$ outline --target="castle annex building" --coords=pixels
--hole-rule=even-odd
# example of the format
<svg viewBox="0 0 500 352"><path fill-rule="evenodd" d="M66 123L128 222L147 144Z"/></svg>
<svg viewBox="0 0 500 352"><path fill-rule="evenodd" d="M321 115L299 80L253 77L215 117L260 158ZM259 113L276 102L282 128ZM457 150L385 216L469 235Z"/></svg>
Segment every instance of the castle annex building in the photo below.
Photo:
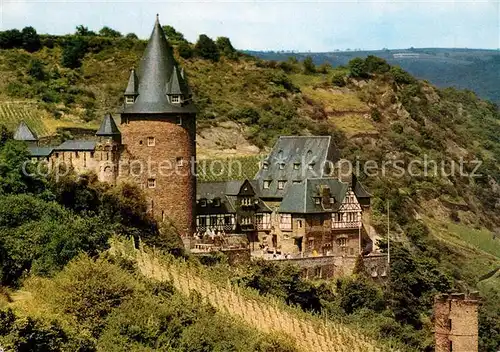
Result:
<svg viewBox="0 0 500 352"><path fill-rule="evenodd" d="M157 18L153 30L137 71L131 70L124 96L124 102L120 112L121 120L119 128L110 114L106 116L95 136L95 140L71 140L54 147L39 147L37 137L23 122L15 133L15 139L26 141L33 158L44 160L52 167L62 163L71 165L76 172L94 171L102 181L114 184L123 181L133 181L142 187L147 195L149 209L153 216L159 220L170 221L184 237L194 233L194 217L196 186L192 165L196 159L195 142L195 130L196 110L192 102L192 95L184 74L175 61L172 50Z"/></svg>

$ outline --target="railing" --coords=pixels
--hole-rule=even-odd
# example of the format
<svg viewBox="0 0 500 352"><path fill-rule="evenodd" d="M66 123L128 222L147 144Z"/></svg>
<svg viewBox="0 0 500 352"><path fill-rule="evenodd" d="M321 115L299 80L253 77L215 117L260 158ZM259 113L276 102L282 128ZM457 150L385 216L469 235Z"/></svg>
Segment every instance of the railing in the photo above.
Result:
<svg viewBox="0 0 500 352"><path fill-rule="evenodd" d="M271 228L271 224L267 223L260 223L255 226L257 226L257 230L270 230Z"/></svg>
<svg viewBox="0 0 500 352"><path fill-rule="evenodd" d="M227 224L225 225L209 225L201 226L199 225L195 228L197 228L197 232L203 233L207 231L207 230L216 231L222 231L227 232L234 231L236 227L236 226L231 224Z"/></svg>
<svg viewBox="0 0 500 352"><path fill-rule="evenodd" d="M335 229L347 229L358 228L361 226L361 222L359 221L353 221L351 222L332 222L332 228Z"/></svg>

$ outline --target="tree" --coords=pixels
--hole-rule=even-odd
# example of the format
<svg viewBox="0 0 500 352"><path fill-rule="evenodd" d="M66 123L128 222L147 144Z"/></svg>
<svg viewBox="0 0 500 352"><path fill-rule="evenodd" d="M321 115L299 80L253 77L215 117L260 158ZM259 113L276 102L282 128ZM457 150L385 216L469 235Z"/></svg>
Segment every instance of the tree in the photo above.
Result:
<svg viewBox="0 0 500 352"><path fill-rule="evenodd" d="M46 75L44 69L44 65L41 61L37 59L33 59L30 63L29 67L28 68L28 74L32 77L39 81L43 81L44 80Z"/></svg>
<svg viewBox="0 0 500 352"><path fill-rule="evenodd" d="M189 59L193 57L194 55L194 51L190 44L186 42L181 42L178 46L178 52L179 56L185 59Z"/></svg>
<svg viewBox="0 0 500 352"><path fill-rule="evenodd" d="M219 61L220 55L218 48L214 41L205 34L201 34L196 44L194 49L196 56L200 57L204 59L211 60L215 62Z"/></svg>
<svg viewBox="0 0 500 352"><path fill-rule="evenodd" d="M9 30L2 32L0 32L0 48L3 49L7 49L18 48L22 46L23 40L23 36L22 34L19 30L15 29L11 29L13 30Z"/></svg>
<svg viewBox="0 0 500 352"><path fill-rule="evenodd" d="M65 46L63 50L61 62L63 66L69 68L73 69L81 67L83 57L85 56L87 49L87 44L85 40L79 37L73 39L68 43Z"/></svg>
<svg viewBox="0 0 500 352"><path fill-rule="evenodd" d="M105 37L114 37L112 38L122 37L122 35L120 32L113 29L107 26L105 26L99 31L99 35Z"/></svg>
<svg viewBox="0 0 500 352"><path fill-rule="evenodd" d="M167 25L162 27L165 34L168 40L174 42L186 42L187 44L187 40L185 39L183 34L179 32L173 27L169 25Z"/></svg>
<svg viewBox="0 0 500 352"><path fill-rule="evenodd" d="M96 33L88 29L88 27L81 25L80 25L76 27L76 30L75 35L82 36L95 36L96 34Z"/></svg>
<svg viewBox="0 0 500 352"><path fill-rule="evenodd" d="M41 47L40 37L39 36L34 28L30 26L30 27L24 27L21 33L22 37L22 45L23 49L29 52L33 52L38 51Z"/></svg>
<svg viewBox="0 0 500 352"><path fill-rule="evenodd" d="M358 78L364 78L367 76L367 72L366 65L364 60L360 58L355 58L351 60L350 60L348 64L348 69L349 67L351 77Z"/></svg>
<svg viewBox="0 0 500 352"><path fill-rule="evenodd" d="M10 138L11 140L13 136L12 134L7 128L5 125L1 124L0 125L0 151L1 149Z"/></svg>
<svg viewBox="0 0 500 352"><path fill-rule="evenodd" d="M126 34L125 38L135 40L139 39L138 38L138 36L134 33L130 33Z"/></svg>
<svg viewBox="0 0 500 352"><path fill-rule="evenodd" d="M316 72L316 69L315 65L311 56L307 56L304 60L303 63L303 69L305 74L312 74Z"/></svg>
<svg viewBox="0 0 500 352"><path fill-rule="evenodd" d="M365 60L365 64L367 72L372 73L385 73L389 71L390 70L390 66L384 59L371 55L369 55Z"/></svg>
<svg viewBox="0 0 500 352"><path fill-rule="evenodd" d="M229 38L225 37L218 37L216 41L216 44L218 48L219 52L228 57L233 59L237 57L235 48L232 45Z"/></svg>

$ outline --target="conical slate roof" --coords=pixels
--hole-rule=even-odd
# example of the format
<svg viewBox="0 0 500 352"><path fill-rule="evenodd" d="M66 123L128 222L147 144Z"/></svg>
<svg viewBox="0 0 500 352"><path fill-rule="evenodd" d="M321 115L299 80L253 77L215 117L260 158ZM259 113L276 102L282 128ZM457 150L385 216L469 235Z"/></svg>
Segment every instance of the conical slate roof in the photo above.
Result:
<svg viewBox="0 0 500 352"><path fill-rule="evenodd" d="M166 94L166 91L176 64L173 55L172 48L167 41L162 28L157 17L154 28L144 53L139 65L139 69L137 73L138 79L138 95L134 104L126 105L122 113L181 113L185 112L190 113L197 112L191 103L184 105L170 104Z"/></svg>
<svg viewBox="0 0 500 352"><path fill-rule="evenodd" d="M124 94L127 95L137 95L138 93L138 79L134 69L132 69L130 73L130 75L127 87Z"/></svg>
<svg viewBox="0 0 500 352"><path fill-rule="evenodd" d="M33 141L38 141L38 139L36 135L27 125L24 121L21 121L18 127L18 128L14 134L14 139L17 140L35 142Z"/></svg>
<svg viewBox="0 0 500 352"><path fill-rule="evenodd" d="M167 86L166 93L168 95L183 95L187 97L189 94L189 90L181 72L180 73L176 66L174 66L174 69L168 84Z"/></svg>
<svg viewBox="0 0 500 352"><path fill-rule="evenodd" d="M108 136L121 135L121 134L111 114L107 114L104 118L103 122L101 124L99 130L96 132L96 136Z"/></svg>

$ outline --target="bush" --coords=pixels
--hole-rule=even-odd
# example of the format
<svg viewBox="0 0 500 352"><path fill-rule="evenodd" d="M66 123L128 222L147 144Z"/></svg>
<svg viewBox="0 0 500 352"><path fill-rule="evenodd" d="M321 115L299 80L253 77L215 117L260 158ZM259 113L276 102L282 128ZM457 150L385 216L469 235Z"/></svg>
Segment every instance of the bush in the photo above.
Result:
<svg viewBox="0 0 500 352"><path fill-rule="evenodd" d="M392 66L389 71L395 82L399 84L411 84L415 82L415 80L409 73L405 71L401 68L397 66Z"/></svg>
<svg viewBox="0 0 500 352"><path fill-rule="evenodd" d="M38 51L41 47L41 43L40 38L36 31L33 27L24 27L21 33L22 37L22 48L27 51L29 52L33 52Z"/></svg>
<svg viewBox="0 0 500 352"><path fill-rule="evenodd" d="M231 59L237 58L237 53L231 42L229 38L225 37L218 37L216 40L216 44L218 48L219 52Z"/></svg>
<svg viewBox="0 0 500 352"><path fill-rule="evenodd" d="M312 74L316 72L316 68L314 63L312 57L308 56L304 59L303 64L303 69L305 74Z"/></svg>
<svg viewBox="0 0 500 352"><path fill-rule="evenodd" d="M375 108L372 108L371 111L371 116L372 120L376 122L380 122L382 118L382 116L379 110Z"/></svg>
<svg viewBox="0 0 500 352"><path fill-rule="evenodd" d="M214 41L206 35L202 33L199 38L195 45L194 50L196 56L209 60L216 62L219 61L220 55L218 48Z"/></svg>
<svg viewBox="0 0 500 352"><path fill-rule="evenodd" d="M345 76L343 73L335 73L332 77L332 84L335 86L339 87L343 87L346 85Z"/></svg>
<svg viewBox="0 0 500 352"><path fill-rule="evenodd" d="M178 46L178 52L179 56L185 59L189 59L193 57L194 55L194 51L190 44L186 42L181 42Z"/></svg>
<svg viewBox="0 0 500 352"><path fill-rule="evenodd" d="M43 81L45 79L46 75L45 70L44 72L44 67L43 63L39 60L35 59L30 62L28 69L28 74L35 79L39 81Z"/></svg>
<svg viewBox="0 0 500 352"><path fill-rule="evenodd" d="M350 60L348 64L348 67L350 71L350 76L356 78L366 78L367 76L367 69L366 64L364 60L360 58L355 58L351 60Z"/></svg>
<svg viewBox="0 0 500 352"><path fill-rule="evenodd" d="M337 297L336 299L339 305L347 314L351 314L360 309L365 308L376 311L382 311L384 308L384 302L382 292L377 285L362 276L360 277L356 277L341 279L337 281Z"/></svg>
<svg viewBox="0 0 500 352"><path fill-rule="evenodd" d="M118 31L106 26L105 26L99 31L99 35L104 37L108 37L117 38L122 37L122 34Z"/></svg>
<svg viewBox="0 0 500 352"><path fill-rule="evenodd" d="M82 64L82 60L87 52L88 48L87 43L84 39L78 37L72 39L64 46L62 55L61 64L65 67L73 69L79 68Z"/></svg>
<svg viewBox="0 0 500 352"><path fill-rule="evenodd" d="M369 55L365 60L365 64L367 72L370 73L376 73L381 74L385 73L389 71L391 67L384 59L371 55Z"/></svg>
<svg viewBox="0 0 500 352"><path fill-rule="evenodd" d="M162 27L162 28L168 40L172 42L176 42L179 43L183 42L187 43L187 40L185 39L183 34L179 32L173 27L169 25L166 25Z"/></svg>

